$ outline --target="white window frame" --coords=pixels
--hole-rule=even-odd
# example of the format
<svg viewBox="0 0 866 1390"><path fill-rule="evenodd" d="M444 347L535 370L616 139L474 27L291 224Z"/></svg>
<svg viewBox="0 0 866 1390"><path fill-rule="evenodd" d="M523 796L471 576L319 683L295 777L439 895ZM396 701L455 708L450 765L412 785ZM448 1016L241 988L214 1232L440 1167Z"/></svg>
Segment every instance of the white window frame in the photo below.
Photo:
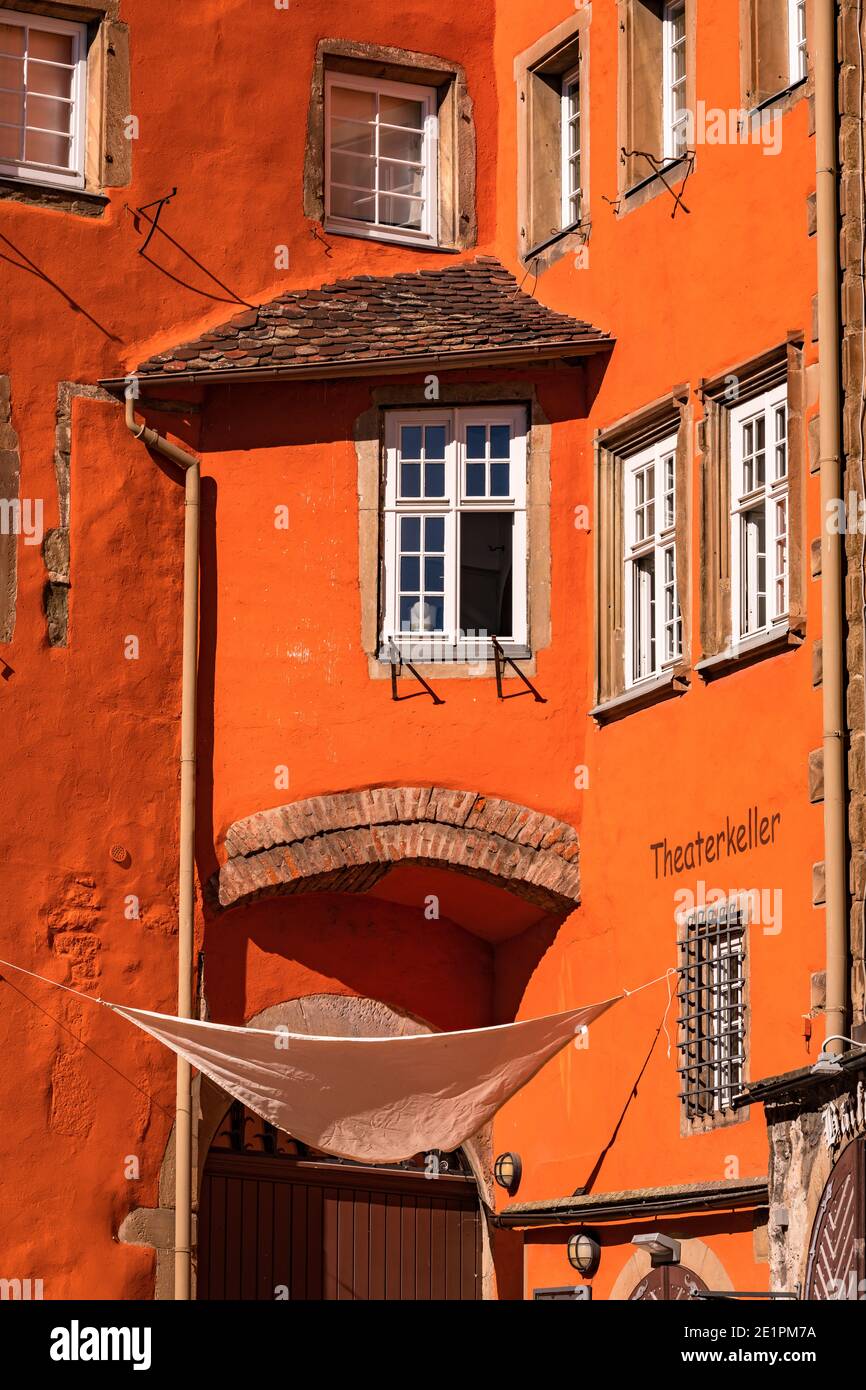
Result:
<svg viewBox="0 0 866 1390"><path fill-rule="evenodd" d="M528 655L528 616L527 417L525 408L508 404L447 409L390 410L386 413L385 444L384 536L382 658L387 660L393 644L409 661L486 659L493 653L488 637L496 636L509 655ZM512 513L512 634L462 635L459 628L460 518L464 513ZM401 632L399 618L400 518L406 516L443 516L445 524L445 595L443 630L437 633ZM402 498L399 494L401 428L405 426L444 425L446 432L445 457L445 494L443 498ZM469 425L509 425L511 433L509 497L468 497L465 489L466 431Z"/></svg>
<svg viewBox="0 0 866 1390"><path fill-rule="evenodd" d="M625 459L624 494L626 687L632 688L659 677L675 666L682 656L682 619L677 584L676 517L677 434L672 434ZM647 490L648 470L653 469L652 493Z"/></svg>
<svg viewBox="0 0 866 1390"><path fill-rule="evenodd" d="M70 168L66 170L26 161L0 159L0 177L64 187L84 188L85 179L87 25L29 13L0 9L0 23L12 25L25 29L69 35L74 39L74 68L71 89L72 118L70 124ZM26 126L27 85L25 68L25 97L24 120Z"/></svg>
<svg viewBox="0 0 866 1390"><path fill-rule="evenodd" d="M789 82L793 86L804 80L808 74L808 47L806 21L806 0L787 0L789 53Z"/></svg>
<svg viewBox="0 0 866 1390"><path fill-rule="evenodd" d="M686 26L686 0L671 0L664 5L662 17L663 61L663 154L665 161L673 161L683 158L688 148L688 112L686 100L688 85L688 42ZM675 46L682 46L684 54L683 76L678 84L682 89L682 104L678 107L674 78L673 55ZM683 34L680 40L674 40L675 22L681 14L683 18ZM678 144L678 134L685 127L685 139L681 148Z"/></svg>
<svg viewBox="0 0 866 1390"><path fill-rule="evenodd" d="M787 626L790 576L790 463L787 432L788 426L787 387L786 383L732 408L730 421L731 457L731 578L733 645ZM751 424L754 431L762 419L764 431L764 478L760 481L753 461L757 454L753 441L753 454L747 452L745 430ZM764 563L763 592L760 585L759 516L763 525ZM760 619L760 594L764 594L764 621ZM781 425L779 411L784 414L784 431Z"/></svg>
<svg viewBox="0 0 866 1390"><path fill-rule="evenodd" d="M577 65L562 75L561 84L561 227L565 229L579 222L582 216L582 148L581 141L582 99L580 76L580 61ZM570 148L570 132L573 127L576 131L576 151L573 157ZM573 200L577 196L577 215L574 214ZM576 186L573 181L575 171L577 175Z"/></svg>
<svg viewBox="0 0 866 1390"><path fill-rule="evenodd" d="M389 242L438 245L438 126L436 89L404 83L380 80L339 72L327 72L325 81L324 122L325 129L323 174L326 229L336 233ZM422 153L424 168L422 188L424 207L422 227L417 230L337 216L331 212L331 92L334 87L360 90L418 101L424 106ZM378 151L374 158L378 161Z"/></svg>

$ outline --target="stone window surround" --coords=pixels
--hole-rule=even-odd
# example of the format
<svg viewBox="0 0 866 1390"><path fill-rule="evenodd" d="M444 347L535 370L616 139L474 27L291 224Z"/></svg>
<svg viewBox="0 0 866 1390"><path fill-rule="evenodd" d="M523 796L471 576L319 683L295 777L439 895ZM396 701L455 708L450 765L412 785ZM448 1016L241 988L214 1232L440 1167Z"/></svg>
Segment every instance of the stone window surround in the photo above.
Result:
<svg viewBox="0 0 866 1390"><path fill-rule="evenodd" d="M757 5L766 0L739 0L740 64L740 80L741 102L744 111L757 115L770 110L772 116L788 113L803 97L814 98L814 73L811 46L808 50L808 77L795 82L783 81L777 91L762 90L756 66L754 25ZM807 0L807 33L811 33L811 0ZM782 9L787 9L787 0L773 0ZM786 41L784 59L787 66L787 45Z"/></svg>
<svg viewBox="0 0 866 1390"><path fill-rule="evenodd" d="M468 250L477 243L476 178L476 143L472 103L463 66L432 55L380 45L337 39L324 39L318 42L312 77L304 167L303 192L304 216L322 226L324 219L324 102L325 72L336 71L436 88L439 95L438 203L439 207L439 228L436 246L413 242L414 249L441 252ZM331 234L352 236L350 231Z"/></svg>
<svg viewBox="0 0 866 1390"><path fill-rule="evenodd" d="M621 218L663 193L667 196L691 174L697 162L694 153L666 164L657 174L645 159L623 158L622 151L643 147L643 138L635 129L635 118L632 97L633 84L630 80L635 21L635 5L644 5L644 0L617 0L618 22L617 127L619 181L616 215ZM693 113L696 109L696 73L697 21L696 0L685 0L686 17L687 107ZM658 148L661 153L661 108L659 108ZM661 10L661 4L650 0L646 7ZM659 103L661 103L661 69L659 69Z"/></svg>
<svg viewBox="0 0 866 1390"><path fill-rule="evenodd" d="M40 183L38 177L0 178L0 200L21 202L92 217L101 215L108 203L105 188L128 186L131 179L132 142L126 138L123 123L130 110L130 62L128 25L119 22L120 0L86 0L82 3L67 3L63 0L2 0L3 7L18 12L86 23L88 30L86 120L85 185L83 190Z"/></svg>
<svg viewBox="0 0 866 1390"><path fill-rule="evenodd" d="M527 586L529 659L519 661L521 669L531 676L537 673L536 655L551 643L550 471L551 427L538 404L536 387L528 381L492 384L440 385L438 401L427 401L424 386L386 386L372 391L373 405L355 420L354 435L358 467L359 528L359 582L361 602L361 641L371 679L391 679L391 664L378 659L382 607L381 578L383 532L382 505L384 478L384 413L385 409L512 403L527 406ZM462 662L438 661L412 664L430 682L452 678L493 680L493 662ZM508 667L503 678L518 681Z"/></svg>
<svg viewBox="0 0 866 1390"><path fill-rule="evenodd" d="M760 659L801 645L805 636L805 476L807 465L804 442L805 378L802 332L792 332L782 344L699 385L698 393L705 415L698 428L698 442L701 453L699 514L701 531L700 628L702 657L695 669L707 681ZM788 389L789 551L789 612L786 630L764 634L732 647L730 500L730 412L726 395L733 377L740 383L736 404L758 395L787 379Z"/></svg>
<svg viewBox="0 0 866 1390"><path fill-rule="evenodd" d="M574 16L557 25L514 59L517 109L517 157L518 253L523 263L531 262L535 274L545 270L566 254L577 252L588 240L590 159L590 47L589 40L592 6L588 4ZM581 134L581 226L571 231L564 230L552 236L538 227L544 198L558 209L562 206L559 188L561 161L557 157L555 173L538 158L539 148L559 147L561 120L559 101L552 106L538 100L544 94L540 86L545 75L561 75L576 65L578 51L580 55Z"/></svg>
<svg viewBox="0 0 866 1390"><path fill-rule="evenodd" d="M689 385L676 385L668 394L595 435L595 574L597 599L595 604L596 704L590 714L601 724L610 723L648 705L682 694L688 688L689 658L691 639L690 570L691 451L692 419ZM673 433L677 435L675 540L677 561L677 588L683 627L682 657L671 670L656 680L626 690L625 665L624 475L626 459L644 446Z"/></svg>
<svg viewBox="0 0 866 1390"><path fill-rule="evenodd" d="M751 919L747 911L741 934L742 1005L743 1032L742 1036L743 1056L741 1079L741 1090L747 1086L750 1079L751 1003ZM680 1094L678 1101L680 1123L679 1130L682 1139L745 1123L749 1118L751 1111L748 1105L692 1117L687 1114L684 1098ZM687 935L687 926L683 920L677 920L677 943L678 965L681 955L681 947ZM678 1042L682 1037L682 1026L677 1024ZM682 977L681 967L676 977L678 984ZM677 1075L678 1085L681 1078Z"/></svg>

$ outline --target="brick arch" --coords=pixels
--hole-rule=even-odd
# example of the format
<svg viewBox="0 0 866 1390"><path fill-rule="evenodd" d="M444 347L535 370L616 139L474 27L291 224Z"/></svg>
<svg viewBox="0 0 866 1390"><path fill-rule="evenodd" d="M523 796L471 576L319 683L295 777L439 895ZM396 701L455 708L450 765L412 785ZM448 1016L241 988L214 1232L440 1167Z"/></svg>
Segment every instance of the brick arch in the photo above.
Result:
<svg viewBox="0 0 866 1390"><path fill-rule="evenodd" d="M268 895L328 891L361 893L372 887L398 863L429 864L484 879L550 912L571 912L579 901L579 844L576 829L562 821L505 800L476 792L430 787L375 787L310 798L256 813L230 825L225 842L227 858L212 885L220 907L228 908Z"/></svg>

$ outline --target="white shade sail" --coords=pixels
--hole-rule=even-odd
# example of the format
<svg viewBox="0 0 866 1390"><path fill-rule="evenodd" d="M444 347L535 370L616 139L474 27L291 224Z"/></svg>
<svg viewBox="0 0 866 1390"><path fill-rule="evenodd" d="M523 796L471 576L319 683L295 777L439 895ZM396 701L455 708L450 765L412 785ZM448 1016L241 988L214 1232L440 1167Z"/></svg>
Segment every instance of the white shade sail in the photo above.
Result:
<svg viewBox="0 0 866 1390"><path fill-rule="evenodd" d="M383 1038L322 1037L201 1022L110 1004L110 1008L184 1058L245 1106L306 1145L346 1159L369 1163L393 1163L430 1150L452 1151L473 1135L574 1036L618 1001L620 997L548 1016L490 1028Z"/></svg>

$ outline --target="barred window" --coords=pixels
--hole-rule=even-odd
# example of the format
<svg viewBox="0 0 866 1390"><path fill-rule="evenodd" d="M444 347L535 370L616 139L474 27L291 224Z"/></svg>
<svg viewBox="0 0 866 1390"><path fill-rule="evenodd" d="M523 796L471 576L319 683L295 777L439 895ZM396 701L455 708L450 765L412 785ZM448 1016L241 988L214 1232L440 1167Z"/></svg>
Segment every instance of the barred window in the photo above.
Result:
<svg viewBox="0 0 866 1390"><path fill-rule="evenodd" d="M745 1047L744 967L746 913L741 902L735 899L717 907L696 909L684 918L679 946L679 1011L680 1097L687 1120L711 1118L731 1109L732 1099L742 1089Z"/></svg>

